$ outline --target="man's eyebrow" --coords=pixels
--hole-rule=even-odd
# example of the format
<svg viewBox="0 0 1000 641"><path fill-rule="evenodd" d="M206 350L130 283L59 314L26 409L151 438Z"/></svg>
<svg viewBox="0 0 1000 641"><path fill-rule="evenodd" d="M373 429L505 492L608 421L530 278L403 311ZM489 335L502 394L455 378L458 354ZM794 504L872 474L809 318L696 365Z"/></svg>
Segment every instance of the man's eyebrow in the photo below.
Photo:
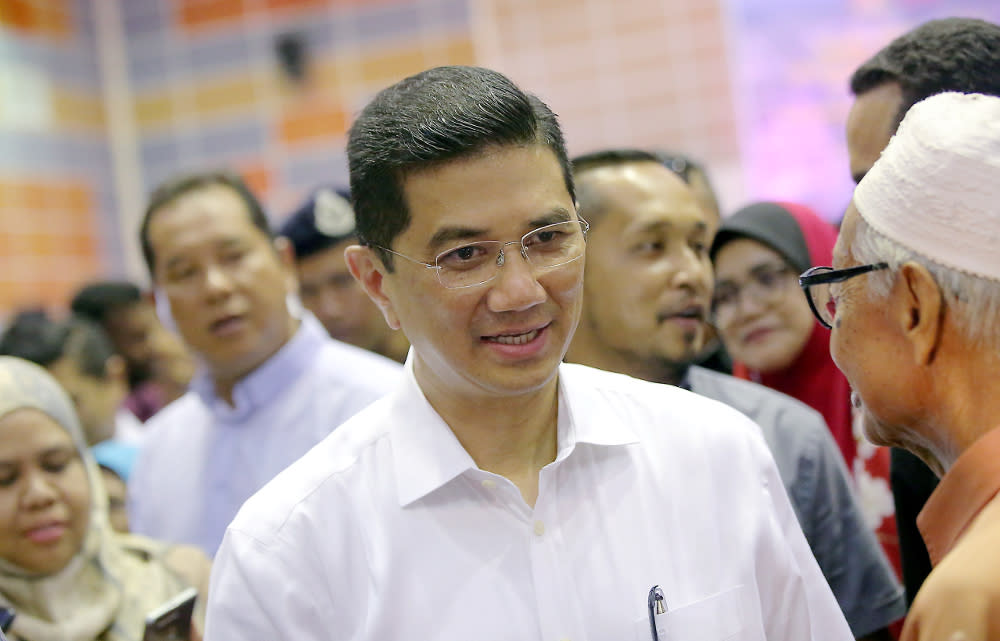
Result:
<svg viewBox="0 0 1000 641"><path fill-rule="evenodd" d="M428 250L432 252L457 240L480 239L489 233L488 229L456 226L448 226L441 228L434 233L427 244ZM536 228L551 224L572 220L576 217L573 212L561 207L557 207L544 214L529 221L529 231Z"/></svg>
<svg viewBox="0 0 1000 641"><path fill-rule="evenodd" d="M536 228L551 224L570 221L575 219L575 213L561 207L558 207L551 210L547 213L530 221L530 227Z"/></svg>
<svg viewBox="0 0 1000 641"><path fill-rule="evenodd" d="M663 231L669 231L675 228L676 225L672 222L667 220L657 220L644 223L632 229L627 230L630 232L642 234L643 233ZM691 231L698 233L703 233L708 230L708 224L702 221L691 224Z"/></svg>
<svg viewBox="0 0 1000 641"><path fill-rule="evenodd" d="M488 232L484 229L454 226L449 226L438 229L427 243L428 250L434 251L457 240L465 240L473 238L480 238Z"/></svg>
<svg viewBox="0 0 1000 641"><path fill-rule="evenodd" d="M240 247L244 244L244 240L238 237L230 236L217 241L213 246L213 250L217 251L221 250L226 251L231 249ZM187 255L183 254L171 256L166 262L164 267L168 270L176 265L185 263L188 259Z"/></svg>

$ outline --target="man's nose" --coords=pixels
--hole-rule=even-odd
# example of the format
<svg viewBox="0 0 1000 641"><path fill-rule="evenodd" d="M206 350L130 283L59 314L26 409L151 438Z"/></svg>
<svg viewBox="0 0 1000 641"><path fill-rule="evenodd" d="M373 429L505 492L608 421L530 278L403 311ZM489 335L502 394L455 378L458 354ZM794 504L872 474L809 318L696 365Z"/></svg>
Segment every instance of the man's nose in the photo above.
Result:
<svg viewBox="0 0 1000 641"><path fill-rule="evenodd" d="M527 309L546 300L545 290L538 281L531 264L523 255L519 242L506 243L498 259L498 273L491 287L488 297L489 308L493 311L517 311ZM507 252L506 245L515 244L519 247Z"/></svg>
<svg viewBox="0 0 1000 641"><path fill-rule="evenodd" d="M232 276L229 272L218 265L211 265L206 268L204 282L206 290L210 295L217 295L231 292L233 287L233 280Z"/></svg>

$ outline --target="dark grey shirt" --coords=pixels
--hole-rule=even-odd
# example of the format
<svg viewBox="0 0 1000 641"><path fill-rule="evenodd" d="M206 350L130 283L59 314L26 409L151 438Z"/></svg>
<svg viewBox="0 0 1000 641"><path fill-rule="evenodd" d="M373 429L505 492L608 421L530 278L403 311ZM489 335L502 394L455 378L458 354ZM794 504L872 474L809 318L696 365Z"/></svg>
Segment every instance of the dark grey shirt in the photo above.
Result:
<svg viewBox="0 0 1000 641"><path fill-rule="evenodd" d="M856 638L867 635L903 617L906 611L904 595L873 532L865 523L859 503L853 493L845 464L822 416L810 407L786 395L757 384L699 367L690 367L687 380L689 389L698 394L719 401L744 413L761 427L806 538Z"/></svg>

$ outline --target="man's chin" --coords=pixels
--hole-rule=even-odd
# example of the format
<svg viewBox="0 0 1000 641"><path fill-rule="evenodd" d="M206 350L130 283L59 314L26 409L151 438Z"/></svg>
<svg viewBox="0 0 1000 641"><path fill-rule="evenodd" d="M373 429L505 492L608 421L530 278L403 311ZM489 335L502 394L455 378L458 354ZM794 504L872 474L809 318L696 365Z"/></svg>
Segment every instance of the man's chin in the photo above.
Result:
<svg viewBox="0 0 1000 641"><path fill-rule="evenodd" d="M861 432L866 439L873 444L879 446L885 446L900 447L900 441L898 437L898 431L880 420L866 406L861 405L860 417L861 425Z"/></svg>
<svg viewBox="0 0 1000 641"><path fill-rule="evenodd" d="M874 445L907 449L912 449L912 440L909 436L910 432L906 427L881 420L870 411L867 406L862 405L861 414L861 431L865 438Z"/></svg>
<svg viewBox="0 0 1000 641"><path fill-rule="evenodd" d="M657 379L661 382L668 382L672 384L680 383L686 374L690 366L694 364L697 354L692 350L666 355L658 355L655 360L657 369L662 373Z"/></svg>

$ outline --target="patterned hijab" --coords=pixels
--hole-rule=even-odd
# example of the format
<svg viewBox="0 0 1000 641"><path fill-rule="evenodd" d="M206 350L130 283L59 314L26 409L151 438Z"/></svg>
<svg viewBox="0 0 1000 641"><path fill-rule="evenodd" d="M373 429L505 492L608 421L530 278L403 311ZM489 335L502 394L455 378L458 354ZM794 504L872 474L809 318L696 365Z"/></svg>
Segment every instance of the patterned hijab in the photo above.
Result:
<svg viewBox="0 0 1000 641"><path fill-rule="evenodd" d="M49 416L69 433L85 466L91 497L88 529L80 549L65 567L53 574L41 576L28 572L0 557L0 603L13 608L17 613L10 633L13 638L25 641L138 641L142 638L145 614L183 590L185 584L164 566L160 559L164 548L138 537L116 535L111 529L107 515L107 500L98 469L87 447L71 402L57 382L43 369L25 360L0 356L0 418L18 409L33 408Z"/></svg>

